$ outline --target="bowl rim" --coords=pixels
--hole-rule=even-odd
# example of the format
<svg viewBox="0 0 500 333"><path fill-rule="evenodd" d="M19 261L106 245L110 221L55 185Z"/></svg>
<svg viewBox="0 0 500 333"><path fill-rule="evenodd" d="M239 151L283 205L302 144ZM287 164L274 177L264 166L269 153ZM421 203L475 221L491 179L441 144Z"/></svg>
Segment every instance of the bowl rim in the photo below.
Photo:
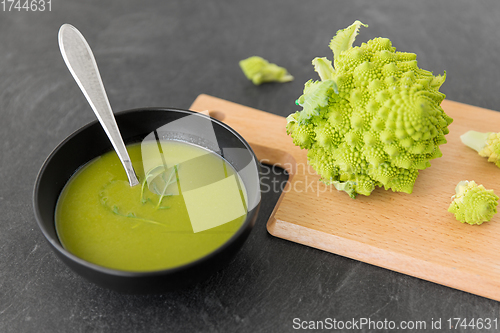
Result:
<svg viewBox="0 0 500 333"><path fill-rule="evenodd" d="M124 277L135 278L161 276L173 274L195 267L217 256L229 247L244 233L247 228L251 227L253 215L258 214L261 198L261 189L258 188L259 195L258 204L248 212L244 221L235 233L225 242L213 251L195 260L179 266L164 269L147 271L127 271L105 267L85 260L73 254L64 248L58 239L51 237L43 225L41 216L38 205L40 181L50 162L59 151L72 139L92 126L100 125L97 118L79 128L69 135L54 148L44 161L37 174L33 191L32 202L36 220L38 226L45 238L59 254L72 261L80 265L103 274L119 277ZM217 119L205 114L195 111L171 107L141 107L115 112L115 117L132 113L138 113L146 111L163 112L178 112L207 118L221 126L237 137L253 157L258 171L258 175L260 175L260 164L253 150L247 141L236 131L228 125ZM75 173L80 169L77 169L73 171Z"/></svg>

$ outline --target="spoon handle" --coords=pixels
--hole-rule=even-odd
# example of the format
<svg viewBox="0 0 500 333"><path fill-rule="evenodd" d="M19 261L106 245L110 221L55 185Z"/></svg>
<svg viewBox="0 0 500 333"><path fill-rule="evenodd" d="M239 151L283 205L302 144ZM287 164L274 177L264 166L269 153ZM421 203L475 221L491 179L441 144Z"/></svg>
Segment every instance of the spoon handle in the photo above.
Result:
<svg viewBox="0 0 500 333"><path fill-rule="evenodd" d="M102 82L97 65L91 49L82 34L74 27L68 24L63 24L60 29L58 39L61 53L66 64L72 75L85 96L105 131L121 161L125 170L131 187L140 184L135 173L129 156L121 136Z"/></svg>

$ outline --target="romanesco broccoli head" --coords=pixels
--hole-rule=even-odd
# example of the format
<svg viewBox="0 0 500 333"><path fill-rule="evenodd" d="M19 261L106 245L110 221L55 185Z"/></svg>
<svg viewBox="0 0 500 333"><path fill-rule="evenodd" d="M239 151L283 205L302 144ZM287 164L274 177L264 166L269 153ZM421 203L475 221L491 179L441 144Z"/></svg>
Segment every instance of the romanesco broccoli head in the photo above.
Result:
<svg viewBox="0 0 500 333"><path fill-rule="evenodd" d="M493 215L497 213L496 207L498 204L499 197L494 194L493 190L486 190L483 185L478 185L473 181L460 181L456 187L456 194L452 197L452 201L449 207L448 211L454 214L457 220L463 223L467 223L472 225L476 224L479 225L486 221L490 221Z"/></svg>
<svg viewBox="0 0 500 333"><path fill-rule="evenodd" d="M357 47L351 46L363 23L356 21L353 25L338 32L329 45L334 54L334 65L326 58L315 58L312 63L321 80L306 82L303 94L296 102L303 109L287 117L287 132L293 139L294 144L308 150L308 162L321 177L322 181L348 193L353 198L358 194L369 195L378 186L400 192L411 193L419 171L430 166L430 160L442 156L439 145L446 143L445 135L452 120L439 106L445 95L439 92L439 88L445 80L445 76L434 76L428 71L418 68L415 53L397 52L388 38L375 38Z"/></svg>
<svg viewBox="0 0 500 333"><path fill-rule="evenodd" d="M461 140L464 144L478 152L480 156L488 158L488 162L496 163L494 164L500 168L500 132L498 133L490 132L484 133L473 131L469 131L461 136Z"/></svg>

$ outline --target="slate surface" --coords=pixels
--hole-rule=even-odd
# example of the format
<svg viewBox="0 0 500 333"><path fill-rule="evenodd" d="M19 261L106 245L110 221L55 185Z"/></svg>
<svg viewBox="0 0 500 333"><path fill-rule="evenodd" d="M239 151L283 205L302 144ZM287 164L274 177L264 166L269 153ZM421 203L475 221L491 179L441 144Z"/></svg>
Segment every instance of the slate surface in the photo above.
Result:
<svg viewBox="0 0 500 333"><path fill-rule="evenodd" d="M431 331L431 321L441 320L443 329L448 326L447 318L488 318L500 320L500 306L497 302L272 237L266 231L265 224L279 195L278 190L264 193L261 214L249 239L228 267L191 289L161 295L139 296L124 295L99 288L77 276L59 261L51 251L37 227L32 210L31 196L35 177L44 159L57 144L75 130L94 119L94 115L63 63L57 44L57 31L62 23L72 23L84 33L94 51L114 111L146 106L170 106L187 108L199 93L204 93L284 116L296 110L295 99L301 94L304 82L316 76L310 62L316 56L332 56L327 44L336 31L359 19L371 26L362 30L356 45L376 36L388 37L399 50L417 53L420 67L439 73L447 71L448 78L442 89L449 99L496 110L500 109L499 53L500 49L500 3L494 0L482 1L449 0L445 1L287 1L283 0L223 1L208 0L190 1L100 1L52 0L50 12L7 11L10 1L0 3L0 332L292 332L299 322L333 319L348 321L426 321L426 330L405 331ZM238 66L238 61L252 55L260 55L287 68L296 77L292 83L255 86L245 79ZM263 183L277 188L287 175L264 168ZM500 330L457 327L456 332L494 332ZM387 332L365 326L358 332Z"/></svg>

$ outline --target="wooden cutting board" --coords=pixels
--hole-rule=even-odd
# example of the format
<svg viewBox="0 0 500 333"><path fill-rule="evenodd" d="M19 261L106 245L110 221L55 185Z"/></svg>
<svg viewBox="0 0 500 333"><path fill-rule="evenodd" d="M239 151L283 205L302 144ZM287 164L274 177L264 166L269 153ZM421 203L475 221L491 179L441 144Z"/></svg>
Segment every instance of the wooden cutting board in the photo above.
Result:
<svg viewBox="0 0 500 333"><path fill-rule="evenodd" d="M285 129L286 122L285 118L206 95L200 95L191 106L192 111L207 111L212 116L226 123L242 135L251 145L260 161L266 164L281 166L289 172L289 180L267 224L268 231L275 236L430 281L500 301L500 214L494 216L492 220L479 226L472 226L456 221L453 214L447 211L457 183L462 180L473 180L500 195L500 169L460 142L459 136L469 130L500 132L500 112L493 111L446 100L441 104L446 113L454 119L447 137L448 143L441 146L443 157L431 161L431 167L420 172L412 194L396 193L378 188L369 196L358 195L357 199L352 199L345 193L323 185L313 170L307 166L306 151L294 146Z"/></svg>

